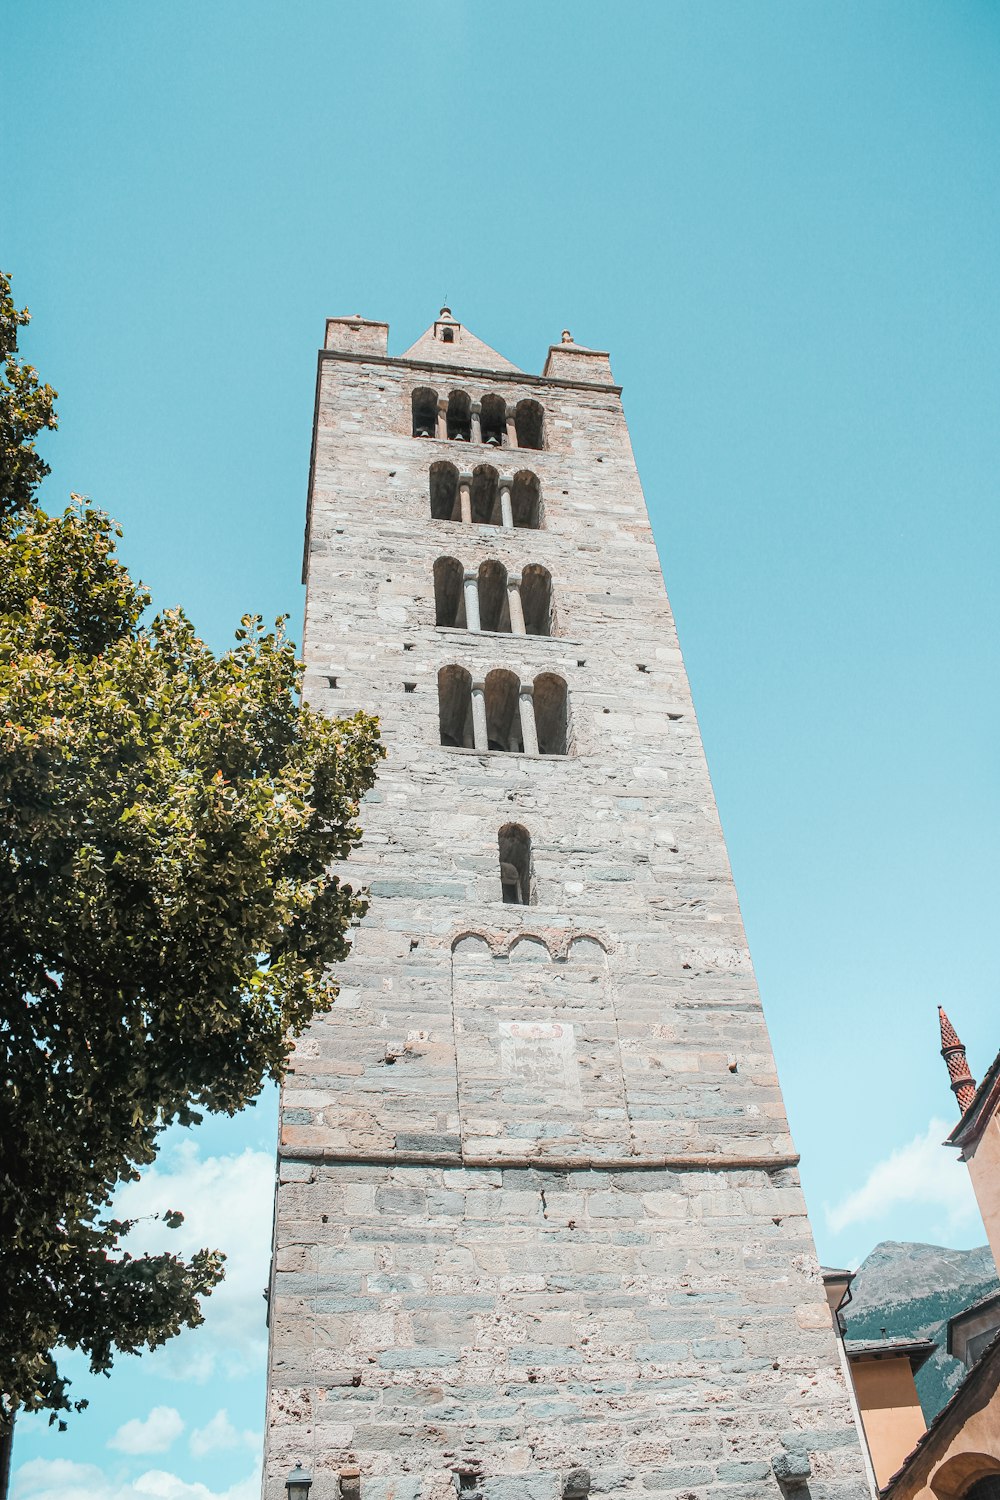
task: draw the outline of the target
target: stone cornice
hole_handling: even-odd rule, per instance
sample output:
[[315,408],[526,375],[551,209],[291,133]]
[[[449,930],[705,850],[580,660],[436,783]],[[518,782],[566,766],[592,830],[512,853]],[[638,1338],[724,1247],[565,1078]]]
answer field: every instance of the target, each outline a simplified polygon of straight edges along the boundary
[[496,370],[473,367],[443,365],[428,361],[409,360],[396,357],[322,349],[318,351],[320,361],[335,361],[361,365],[368,364],[380,367],[392,367],[433,372],[453,385],[455,376],[472,377],[478,380],[498,381],[513,385],[526,384],[540,388],[560,388],[608,393],[621,396],[623,386],[534,375],[519,371]]
[[473,1170],[496,1169],[554,1171],[647,1171],[651,1170],[724,1171],[760,1170],[770,1172],[796,1167],[801,1159],[797,1153],[782,1153],[763,1156],[708,1154],[620,1156],[616,1157],[500,1155],[481,1156],[459,1151],[430,1151],[396,1150],[360,1152],[320,1146],[278,1146],[278,1161],[315,1162],[324,1165],[438,1166]]

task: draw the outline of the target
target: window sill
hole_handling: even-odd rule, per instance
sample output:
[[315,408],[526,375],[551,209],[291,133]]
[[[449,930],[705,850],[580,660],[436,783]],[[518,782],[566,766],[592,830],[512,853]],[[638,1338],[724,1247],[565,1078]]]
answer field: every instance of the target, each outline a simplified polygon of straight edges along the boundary
[[450,755],[475,756],[504,759],[546,760],[563,761],[575,759],[574,752],[529,754],[525,752],[486,750],[479,750],[473,747],[446,746],[440,744],[436,747]]
[[464,627],[435,625],[435,632],[450,637],[474,638],[483,637],[493,640],[497,639],[513,642],[554,642],[569,647],[582,649],[582,643],[559,635],[542,635],[530,633],[516,635],[508,631],[471,631]]
[[500,445],[496,446],[483,442],[476,443],[471,440],[455,438],[441,438],[435,435],[421,438],[412,433],[413,440],[417,441],[438,443],[473,449],[495,454],[511,453],[528,454],[545,452],[545,449]]

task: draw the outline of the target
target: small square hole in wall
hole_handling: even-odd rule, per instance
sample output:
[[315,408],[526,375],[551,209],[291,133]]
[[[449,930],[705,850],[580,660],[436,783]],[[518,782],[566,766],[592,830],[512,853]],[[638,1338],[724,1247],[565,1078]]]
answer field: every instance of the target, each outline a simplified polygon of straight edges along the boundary
[[637,669],[640,673],[648,673],[649,669],[647,665],[641,663],[637,664],[636,663]]
[[327,679],[328,687],[331,689],[337,689],[339,686],[339,682],[337,676],[328,676]]
[[415,647],[415,643],[404,642],[403,647],[404,651],[407,652],[412,651]]
[[680,713],[674,713],[668,712],[668,719],[672,721],[678,721],[682,719],[683,715]]
[[586,664],[586,659],[577,659],[577,667],[584,667]]
[[413,693],[416,689],[416,682],[404,682],[403,686],[406,693]]

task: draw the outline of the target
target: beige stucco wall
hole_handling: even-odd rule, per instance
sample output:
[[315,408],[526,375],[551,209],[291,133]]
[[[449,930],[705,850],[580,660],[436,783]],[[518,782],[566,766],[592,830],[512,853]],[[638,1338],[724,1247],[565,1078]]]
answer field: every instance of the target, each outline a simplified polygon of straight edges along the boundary
[[929,1435],[925,1451],[915,1459],[911,1469],[891,1490],[891,1500],[960,1500],[976,1481],[989,1475],[1000,1475],[1000,1359],[994,1358],[986,1375],[977,1382],[974,1392],[945,1414],[940,1426]]
[[967,1157],[970,1175],[984,1223],[988,1239],[996,1264],[1000,1269],[1000,1115],[995,1114],[987,1126],[975,1148]]
[[852,1374],[878,1485],[883,1486],[915,1446],[926,1426],[916,1390],[910,1361],[906,1358],[852,1362]]

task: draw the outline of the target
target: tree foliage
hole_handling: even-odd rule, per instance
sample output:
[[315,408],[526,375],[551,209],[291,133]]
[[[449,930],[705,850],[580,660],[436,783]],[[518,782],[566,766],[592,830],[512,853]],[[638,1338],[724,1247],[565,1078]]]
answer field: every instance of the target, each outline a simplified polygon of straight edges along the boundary
[[[200,1301],[222,1277],[222,1256],[205,1249],[187,1261],[171,1254],[131,1256],[123,1242],[130,1226],[109,1216],[114,1189],[154,1159],[158,1135],[168,1123],[196,1123],[205,1111],[235,1113],[282,1073],[290,1042],[336,995],[331,967],[347,954],[347,928],[364,910],[364,900],[330,868],[358,843],[358,800],[372,784],[381,749],[376,721],[365,714],[334,722],[298,704],[302,669],[281,629],[245,616],[232,650],[215,656],[178,609],[148,618],[149,595],[115,556],[119,528],[79,496],[58,516],[43,513],[34,493],[48,469],[33,447],[38,432],[55,426],[52,391],[16,356],[17,328],[27,321],[0,277],[0,1036],[5,1066],[0,1101],[0,1414],[22,1407],[60,1413],[72,1405],[54,1356],[60,1345],[85,1351],[95,1371],[108,1371],[116,1352],[152,1347],[201,1320]],[[165,1208],[165,1224],[176,1227],[181,1215]]]

